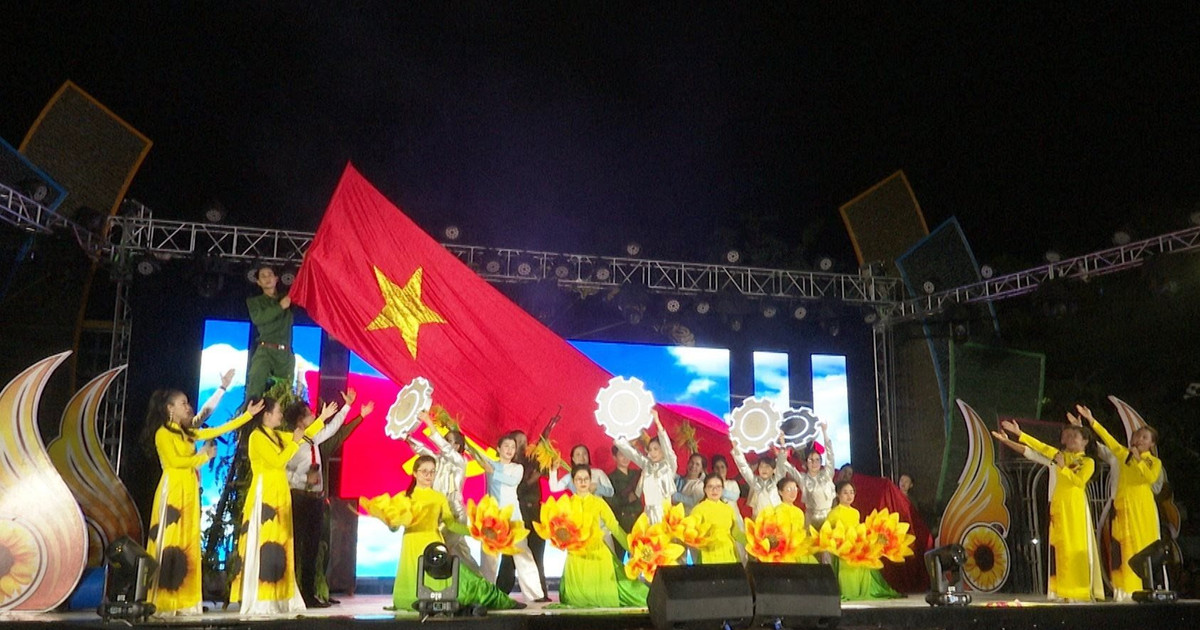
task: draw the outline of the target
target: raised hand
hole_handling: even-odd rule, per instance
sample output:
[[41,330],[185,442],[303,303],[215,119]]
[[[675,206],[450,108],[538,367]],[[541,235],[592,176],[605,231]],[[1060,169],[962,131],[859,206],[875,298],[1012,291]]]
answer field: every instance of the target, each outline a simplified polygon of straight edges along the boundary
[[352,405],[355,400],[357,396],[357,391],[353,388],[348,388],[347,390],[340,393],[343,399],[346,406]]
[[253,416],[259,414],[265,407],[265,403],[261,398],[253,401],[248,404],[245,411]]
[[1082,426],[1082,422],[1080,418],[1069,412],[1066,415],[1068,421],[1070,425],[1075,426]]
[[334,401],[330,401],[325,403],[322,407],[320,417],[323,420],[328,418],[332,416],[336,412],[338,408],[338,404]]
[[209,441],[202,447],[201,452],[205,455],[210,459],[214,458],[216,451],[216,445],[214,441]]
[[279,304],[282,309],[288,309],[291,305],[290,295],[286,295],[280,300]]
[[991,430],[991,434],[998,439],[1003,441],[1007,441],[1009,439],[1007,435],[1004,431],[1000,430]]
[[1008,432],[1013,434],[1018,437],[1022,434],[1022,432],[1017,422],[1012,420],[1002,420],[1000,424],[1003,429]]
[[233,369],[230,369],[221,375],[220,380],[220,388],[227,390],[232,383],[235,372]]
[[360,416],[365,417],[369,415],[373,412],[375,404],[374,401],[369,401],[360,407]]
[[1080,415],[1080,417],[1085,419],[1089,421],[1089,423],[1095,423],[1096,421],[1090,409],[1086,406],[1077,404],[1076,409]]

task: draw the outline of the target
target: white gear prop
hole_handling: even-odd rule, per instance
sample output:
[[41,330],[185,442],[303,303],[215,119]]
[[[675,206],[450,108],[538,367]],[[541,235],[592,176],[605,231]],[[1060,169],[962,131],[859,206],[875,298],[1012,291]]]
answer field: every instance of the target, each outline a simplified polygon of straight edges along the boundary
[[403,440],[420,422],[419,415],[431,409],[433,388],[429,381],[423,377],[416,377],[399,391],[394,402],[387,411],[385,431],[389,437],[398,440]]
[[785,446],[796,448],[804,447],[819,437],[817,426],[819,419],[811,407],[802,406],[798,408],[789,408],[782,413],[781,429],[783,433]]
[[653,421],[652,411],[655,404],[653,396],[646,389],[643,382],[635,377],[628,379],[618,376],[610,379],[609,384],[599,391],[596,398],[597,406],[595,413],[596,420],[606,434],[615,439],[621,438],[632,440],[638,437]]
[[778,441],[780,434],[781,416],[767,398],[752,397],[744,400],[730,415],[730,438],[736,448],[742,452],[763,453]]

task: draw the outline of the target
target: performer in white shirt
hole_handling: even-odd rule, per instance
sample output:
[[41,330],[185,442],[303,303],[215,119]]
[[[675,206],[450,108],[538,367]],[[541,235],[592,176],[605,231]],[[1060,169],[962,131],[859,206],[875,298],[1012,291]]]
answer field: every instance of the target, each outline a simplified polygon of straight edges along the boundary
[[587,446],[583,444],[578,444],[571,449],[571,465],[567,467],[561,477],[550,476],[549,487],[551,491],[556,493],[568,490],[574,493],[576,492],[570,471],[576,466],[589,466],[591,473],[591,494],[603,498],[613,497],[614,491],[611,481],[603,470],[591,466],[590,452]]
[[835,471],[834,458],[831,442],[827,432],[827,423],[823,420],[816,423],[821,433],[824,450],[824,457],[811,445],[805,449],[806,471],[800,472],[785,458],[781,464],[787,476],[797,480],[803,491],[803,500],[805,504],[806,525],[819,529],[823,524],[836,498],[834,478]]
[[[498,459],[493,459],[472,444],[467,444],[477,462],[485,469],[488,493],[495,498],[500,508],[512,506],[512,520],[524,520],[517,496],[517,487],[524,477],[524,466],[513,461],[517,452],[517,441],[511,433],[501,437],[497,445]],[[527,602],[548,601],[540,583],[540,572],[526,541],[522,540],[516,545],[521,552],[513,557],[519,587]],[[483,576],[494,583],[499,569],[499,557],[484,552],[481,564]]]
[[[317,562],[326,502],[326,494],[322,478],[320,444],[334,435],[341,427],[356,397],[355,390],[349,389],[341,394],[344,404],[321,430],[310,439],[305,437],[299,444],[299,449],[286,465],[286,471],[292,498],[295,564],[300,574],[299,589],[306,606],[310,608],[324,608],[330,606],[329,602],[318,599],[315,591]],[[294,429],[305,429],[314,421],[315,415],[304,401],[295,401],[284,410],[283,421]],[[336,407],[335,403],[330,402],[325,405]]]
[[[407,439],[414,452],[420,455],[427,455],[435,458],[437,462],[436,475],[433,482],[433,489],[446,497],[455,519],[464,524],[468,524],[466,509],[463,498],[463,491],[466,475],[467,461],[463,453],[465,448],[465,440],[461,432],[455,429],[450,430],[443,436],[426,411],[418,416],[428,429],[428,437],[438,450],[435,451],[417,439],[410,433]],[[480,568],[467,543],[467,536],[446,529],[443,534],[447,548],[466,566],[479,573]]]
[[736,467],[749,486],[748,502],[755,518],[763,510],[780,504],[781,500],[778,490],[778,483],[785,475],[782,465],[786,462],[786,450],[780,449],[774,458],[770,457],[769,453],[763,453],[758,456],[755,469],[751,469],[744,454],[735,447],[732,454]]
[[648,445],[646,455],[641,454],[625,438],[619,438],[614,442],[618,449],[643,470],[639,483],[639,489],[644,505],[644,511],[651,525],[660,522],[664,519],[664,503],[669,502],[676,490],[677,459],[667,433],[660,423],[657,411],[653,411],[653,420],[658,432]]

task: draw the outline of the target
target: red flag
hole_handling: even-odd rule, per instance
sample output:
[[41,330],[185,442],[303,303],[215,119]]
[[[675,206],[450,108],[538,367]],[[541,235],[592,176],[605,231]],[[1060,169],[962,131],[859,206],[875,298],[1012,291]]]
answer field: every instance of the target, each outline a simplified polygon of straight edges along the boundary
[[[590,446],[595,466],[609,467],[611,442],[594,419],[596,394],[612,376],[507,298],[424,232],[351,167],[347,166],[291,290],[291,296],[321,327],[401,386],[417,376],[427,377],[434,387],[434,401],[462,419],[463,429],[492,446],[505,431],[523,430],[532,442],[561,405],[562,419],[551,436],[565,458],[576,442]],[[680,421],[673,412],[660,408],[660,416],[669,432]]]

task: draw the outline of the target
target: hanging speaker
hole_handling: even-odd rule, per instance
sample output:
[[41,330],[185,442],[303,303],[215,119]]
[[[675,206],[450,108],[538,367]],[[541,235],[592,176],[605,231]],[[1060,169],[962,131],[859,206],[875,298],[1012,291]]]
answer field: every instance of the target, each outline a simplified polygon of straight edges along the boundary
[[754,595],[754,626],[772,626],[777,619],[784,628],[831,628],[836,626],[841,616],[839,585],[831,567],[823,564],[782,564],[751,562],[745,567]]
[[725,564],[667,566],[659,568],[650,586],[647,603],[651,620],[658,630],[677,628],[720,628],[724,623],[731,627],[747,627],[754,616],[754,599],[746,572],[740,564]]

